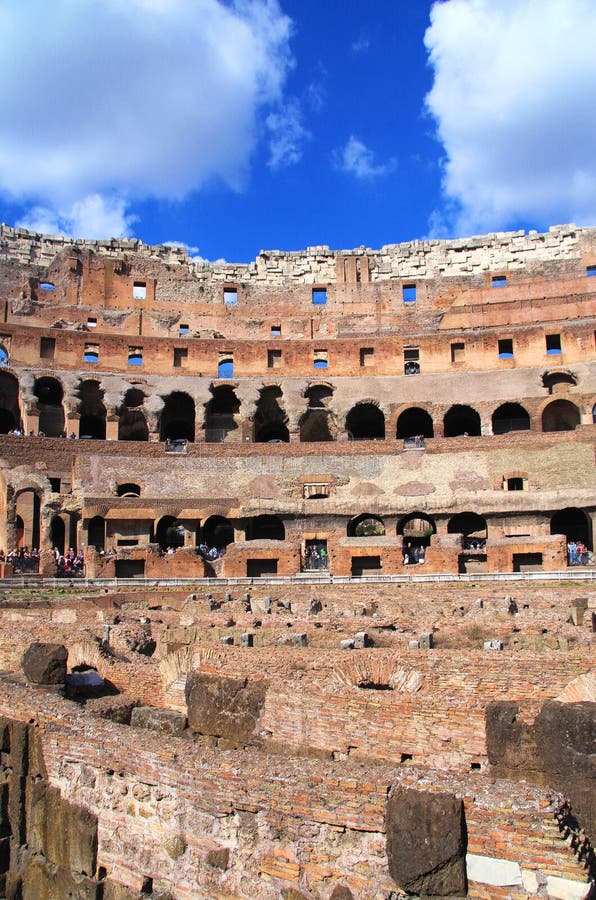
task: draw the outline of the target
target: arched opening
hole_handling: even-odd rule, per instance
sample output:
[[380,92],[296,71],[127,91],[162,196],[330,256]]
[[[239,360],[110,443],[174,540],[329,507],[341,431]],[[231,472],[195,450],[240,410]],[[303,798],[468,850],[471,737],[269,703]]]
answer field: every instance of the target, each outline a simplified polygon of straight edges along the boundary
[[593,539],[591,522],[589,517],[583,510],[576,508],[566,508],[552,515],[549,532],[553,535],[565,535],[567,546],[568,561],[570,565],[586,564],[589,560],[584,555],[593,550]]
[[228,379],[233,378],[234,370],[234,366],[233,357],[229,356],[221,358],[218,363],[218,378],[223,379]]
[[329,421],[330,411],[326,409],[308,409],[301,418],[300,423],[300,442],[328,442],[334,440],[329,427]]
[[65,552],[65,525],[63,519],[59,516],[54,516],[51,522],[50,529],[50,540],[52,547],[56,549],[63,556]]
[[79,411],[80,415],[79,426],[79,438],[105,440],[106,434],[106,409],[103,401],[104,393],[98,381],[89,380],[80,383],[79,390]]
[[21,413],[19,405],[19,387],[17,379],[8,372],[0,372],[0,433],[6,434],[15,429],[20,427],[21,423]]
[[434,434],[432,417],[424,409],[417,407],[413,407],[403,411],[398,418],[397,423],[396,437],[399,439],[408,439],[419,435],[425,438],[432,438]]
[[161,414],[160,423],[160,440],[164,441],[182,439],[194,443],[195,435],[195,404],[193,399],[187,394],[183,392],[173,392],[165,398],[164,407]]
[[26,489],[17,496],[16,505],[16,514],[22,523],[21,538],[17,546],[38,549],[40,545],[40,499],[33,489]]
[[384,536],[386,533],[384,522],[381,518],[367,513],[363,513],[350,520],[347,527],[347,537],[373,537]]
[[345,426],[350,440],[376,440],[385,438],[385,419],[381,410],[373,403],[359,403],[350,410],[347,416]]
[[580,413],[578,408],[570,401],[561,399],[552,402],[543,410],[542,417],[542,428],[543,432],[550,432],[573,431],[580,423]]
[[170,548],[178,548],[184,546],[184,526],[172,516],[163,516],[158,522],[155,533],[155,540],[160,546],[162,550],[166,550]]
[[577,376],[569,370],[565,369],[552,369],[544,372],[542,376],[543,386],[548,389],[550,394],[558,393],[567,391],[577,384]]
[[120,694],[115,685],[107,679],[104,679],[94,667],[82,664],[72,668],[71,673],[67,674],[66,679],[65,692],[68,699],[81,704],[85,704],[87,700]]
[[261,388],[254,417],[254,441],[259,443],[276,442],[289,442],[289,431],[287,427],[288,418],[280,403],[283,392],[277,385]]
[[487,524],[485,518],[476,513],[470,512],[464,512],[454,516],[449,520],[447,530],[449,534],[462,534],[463,550],[484,550],[487,538]]
[[209,443],[224,443],[229,433],[238,429],[238,425],[235,419],[240,410],[240,401],[232,387],[226,385],[224,386],[211,387],[212,399],[206,404],[205,419],[205,440]]
[[99,552],[105,550],[105,521],[103,517],[99,516],[95,516],[88,522],[87,537],[87,545],[93,547]]
[[279,517],[272,515],[262,515],[253,518],[250,523],[249,540],[272,540],[281,541],[285,540],[285,530],[283,522]]
[[141,496],[141,489],[139,485],[135,483],[122,483],[117,486],[117,497],[126,497],[133,498]]
[[397,525],[397,534],[402,536],[402,548],[404,565],[425,564],[427,549],[430,545],[432,535],[436,533],[436,525],[433,519],[421,513],[416,512],[402,518]]
[[461,405],[457,404],[450,408],[445,415],[444,420],[444,437],[479,436],[481,433],[481,426],[480,417],[476,410],[466,405]]
[[524,407],[517,403],[505,403],[497,408],[493,413],[492,418],[492,430],[494,435],[499,435],[515,431],[530,430],[530,416]]
[[42,377],[35,380],[34,393],[38,400],[39,422],[39,432],[50,437],[61,437],[65,432],[65,417],[63,405],[63,387],[57,379],[50,377]]
[[203,525],[202,534],[202,542],[209,548],[215,548],[220,551],[230,544],[234,542],[234,530],[232,524],[229,519],[215,515],[208,518]]
[[126,393],[119,411],[118,432],[118,440],[123,441],[148,441],[149,436],[147,423],[144,412],[139,408],[143,406],[145,395],[142,391],[136,388],[130,388]]

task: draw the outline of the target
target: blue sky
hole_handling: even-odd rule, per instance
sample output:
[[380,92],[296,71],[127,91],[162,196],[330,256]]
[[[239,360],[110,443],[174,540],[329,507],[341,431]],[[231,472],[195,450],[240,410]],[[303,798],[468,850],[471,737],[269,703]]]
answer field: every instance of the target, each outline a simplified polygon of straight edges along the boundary
[[322,243],[337,249],[385,244],[427,237],[453,237],[502,229],[539,228],[570,222],[596,224],[596,20],[594,0],[444,0],[440,2],[293,0],[137,0],[3,0],[0,10],[0,79],[12,88],[0,95],[0,220],[42,231],[82,237],[135,236],[149,243],[180,242],[202,258],[249,262],[262,249],[292,250]]

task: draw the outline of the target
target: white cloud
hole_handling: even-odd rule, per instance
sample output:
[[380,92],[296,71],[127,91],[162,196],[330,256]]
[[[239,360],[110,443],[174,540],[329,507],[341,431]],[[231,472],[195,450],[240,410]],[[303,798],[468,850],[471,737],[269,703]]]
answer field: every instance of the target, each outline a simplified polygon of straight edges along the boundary
[[596,117],[593,110],[596,91],[596,19],[593,0],[447,0],[433,5],[425,40],[434,74],[434,84],[425,101],[436,121],[438,137],[445,149],[443,188],[446,208],[438,214],[449,221],[452,233],[467,233],[507,227],[522,219],[542,227],[559,222],[595,223],[596,219]]
[[311,137],[310,132],[302,125],[302,115],[298,102],[294,100],[289,102],[281,109],[268,115],[266,123],[271,135],[269,143],[270,155],[268,164],[273,170],[295,164],[301,160],[304,142]]
[[135,217],[126,213],[126,202],[123,198],[103,196],[99,194],[92,194],[72,204],[70,208],[57,210],[42,206],[34,206],[16,226],[43,233],[73,237],[83,236],[90,239],[116,238],[130,235]]
[[[283,15],[276,0],[237,0],[233,4],[217,0],[66,0],[3,0],[0,15],[0,81],[12,89],[0,92],[0,190],[15,200],[31,202],[53,211],[58,221],[66,210],[84,225],[93,214],[88,197],[100,194],[107,209],[113,196],[180,198],[215,178],[238,190],[243,185],[259,133],[258,120],[263,108],[280,105],[285,79],[292,62],[289,51],[291,21]],[[84,203],[84,209],[73,211],[75,203]]]
[[365,53],[369,50],[370,46],[370,39],[363,34],[358,37],[358,39],[351,44],[351,49],[354,54],[358,54]]
[[383,164],[375,163],[374,153],[358,138],[352,134],[344,147],[334,152],[334,161],[337,168],[346,173],[351,174],[360,179],[368,179],[385,175],[393,171],[396,166],[396,160],[392,159]]

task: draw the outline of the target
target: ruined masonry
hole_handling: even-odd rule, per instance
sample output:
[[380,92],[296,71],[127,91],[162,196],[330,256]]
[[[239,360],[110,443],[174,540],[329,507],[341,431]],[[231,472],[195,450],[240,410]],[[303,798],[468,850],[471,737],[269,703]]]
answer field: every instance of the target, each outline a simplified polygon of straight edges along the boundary
[[593,537],[596,514],[596,228],[554,227],[546,234],[519,232],[338,251],[321,246],[298,252],[264,251],[249,265],[196,261],[179,248],[146,246],[135,240],[74,241],[0,226],[0,894],[10,900],[233,900],[392,900],[409,897],[587,900],[596,877],[596,670],[596,571]]

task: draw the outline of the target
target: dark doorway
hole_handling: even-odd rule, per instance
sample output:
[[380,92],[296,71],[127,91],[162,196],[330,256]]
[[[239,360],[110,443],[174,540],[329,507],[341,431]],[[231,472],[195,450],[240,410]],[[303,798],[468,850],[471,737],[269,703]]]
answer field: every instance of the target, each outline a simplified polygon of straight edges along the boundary
[[353,407],[348,414],[346,420],[346,429],[350,440],[377,440],[385,438],[385,420],[382,412],[374,403],[360,403]]
[[207,443],[221,443],[225,442],[229,434],[239,428],[235,418],[240,412],[240,402],[234,390],[229,386],[211,387],[211,391],[213,396],[206,406],[205,421],[205,439]]
[[194,443],[195,435],[195,402],[188,394],[181,392],[174,392],[165,398],[164,407],[161,414],[160,425],[160,440],[164,441],[182,439]]
[[63,435],[65,430],[65,418],[63,404],[63,389],[61,384],[57,379],[49,377],[43,377],[35,380],[34,393],[38,400],[39,422],[39,432],[50,437],[59,437]]
[[104,393],[98,381],[89,380],[80,383],[79,390],[80,401],[79,406],[80,417],[79,424],[79,438],[106,440],[106,409],[103,401]]
[[445,414],[444,421],[444,437],[479,436],[481,433],[481,426],[480,417],[476,410],[466,405],[455,405]]
[[542,428],[543,432],[549,432],[572,431],[580,424],[580,413],[578,408],[572,403],[566,400],[556,400],[549,404],[544,410],[542,416]]
[[402,412],[397,421],[397,425],[396,438],[408,440],[407,439],[415,436],[420,435],[426,438],[432,438],[434,434],[432,417],[423,409],[417,407],[413,407]]
[[498,435],[515,431],[530,430],[530,416],[522,405],[515,403],[506,403],[497,408],[492,415],[492,426],[493,434]]
[[250,524],[250,540],[274,540],[281,541],[285,540],[285,530],[283,522],[279,517],[271,515],[263,515],[253,518]]

